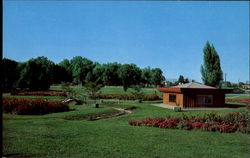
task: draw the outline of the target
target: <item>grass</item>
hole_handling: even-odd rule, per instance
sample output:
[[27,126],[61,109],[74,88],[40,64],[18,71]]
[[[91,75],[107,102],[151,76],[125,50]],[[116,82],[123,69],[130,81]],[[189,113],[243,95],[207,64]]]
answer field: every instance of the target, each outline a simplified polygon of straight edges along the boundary
[[[151,158],[163,158],[167,157],[178,158],[213,158],[217,157],[224,158],[244,158],[249,156],[249,135],[240,133],[229,133],[209,132],[196,130],[190,131],[185,130],[165,129],[146,127],[130,126],[128,123],[129,120],[140,120],[147,117],[179,117],[183,115],[203,115],[215,110],[206,111],[206,110],[197,111],[177,112],[170,110],[152,106],[145,102],[140,104],[133,101],[124,101],[121,103],[103,104],[101,108],[96,108],[86,105],[78,105],[70,104],[71,111],[67,112],[49,114],[39,116],[17,115],[3,114],[3,151],[4,155],[15,157],[63,157],[76,158],[80,157],[93,158]],[[88,121],[85,119],[92,115],[109,115],[117,112],[112,107],[126,108],[132,106],[136,107],[131,114],[94,121]],[[224,114],[235,111],[245,111],[247,108],[236,108],[234,109],[217,110],[217,114]]]
[[[108,94],[132,94],[130,93],[134,91],[133,90],[132,88],[128,88],[128,90],[126,91],[121,87],[106,86],[104,87],[100,90],[101,93]],[[143,88],[142,90],[143,94],[155,94],[155,93],[159,95],[161,95],[161,93],[155,88]],[[71,86],[71,88],[73,88],[76,92],[83,91],[83,87],[77,86]],[[51,86],[50,90],[61,90],[61,86]]]
[[249,94],[226,94],[226,98],[237,99],[249,99]]
[[81,112],[78,111],[72,114],[64,116],[63,118],[67,120],[88,120],[92,118],[101,117],[109,116],[119,113],[119,111],[112,108],[101,108],[95,109],[92,107],[84,107],[85,108],[83,111],[83,108],[79,111]]

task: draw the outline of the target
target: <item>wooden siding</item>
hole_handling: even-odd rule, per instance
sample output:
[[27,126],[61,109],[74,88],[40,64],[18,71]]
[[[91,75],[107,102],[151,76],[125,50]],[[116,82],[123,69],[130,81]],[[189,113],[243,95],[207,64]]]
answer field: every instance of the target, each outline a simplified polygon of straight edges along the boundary
[[[166,104],[170,105],[183,107],[183,94],[177,93],[163,93],[163,103]],[[169,95],[176,95],[176,102],[169,102]]]
[[[212,104],[198,104],[197,100],[197,96],[201,94],[189,93],[184,94],[178,93],[163,93],[163,103],[166,104],[170,105],[183,107],[186,108],[203,107],[224,107],[225,105],[225,94],[223,93],[210,94],[208,93],[202,93],[203,96],[204,95],[209,95],[213,97],[213,101]],[[169,102],[169,95],[176,95],[176,102]]]
[[225,94],[223,93],[224,94],[220,94],[214,95],[214,102],[212,106],[217,107],[224,107],[225,105]]
[[[227,89],[207,88],[158,88],[159,91],[163,92],[163,103],[166,104],[176,106],[180,106],[186,108],[191,107],[225,107],[225,93],[228,93],[232,91],[232,89]],[[198,104],[197,100],[197,96],[200,95],[208,95],[213,97],[213,102],[210,104],[206,103],[208,104],[202,103]],[[176,95],[176,102],[169,102],[169,95],[171,94]]]
[[183,106],[184,108],[191,107],[196,107],[197,106],[196,103],[196,95],[189,94],[185,94],[184,96],[184,100],[183,98],[184,102],[183,100],[184,104]]
[[[183,99],[184,97],[183,106],[184,107],[191,107],[189,108],[196,107],[224,107],[225,105],[225,94],[223,93],[197,93],[199,94],[191,93],[185,93]],[[213,97],[213,101],[212,104],[198,104],[197,100],[197,96],[199,95],[209,95]]]

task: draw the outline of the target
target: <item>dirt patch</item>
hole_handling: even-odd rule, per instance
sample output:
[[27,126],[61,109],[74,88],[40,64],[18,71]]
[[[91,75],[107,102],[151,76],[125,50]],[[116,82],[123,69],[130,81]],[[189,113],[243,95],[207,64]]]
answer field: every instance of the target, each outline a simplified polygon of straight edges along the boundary
[[129,114],[131,113],[133,113],[129,110],[118,108],[112,108],[119,111],[118,113],[107,116],[103,116],[91,117],[87,120],[92,121],[103,119],[109,118],[116,117]]

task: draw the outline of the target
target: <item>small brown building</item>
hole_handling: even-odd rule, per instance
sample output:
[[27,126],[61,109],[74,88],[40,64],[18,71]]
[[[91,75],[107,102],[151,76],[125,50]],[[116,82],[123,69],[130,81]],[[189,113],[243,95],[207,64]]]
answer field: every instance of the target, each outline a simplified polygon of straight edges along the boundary
[[228,93],[232,91],[232,89],[219,89],[201,84],[196,82],[191,82],[193,83],[189,83],[172,87],[168,88],[158,88],[159,92],[163,92],[163,103],[166,104],[175,106],[179,106],[184,108],[205,107],[224,107],[225,105],[225,93]]

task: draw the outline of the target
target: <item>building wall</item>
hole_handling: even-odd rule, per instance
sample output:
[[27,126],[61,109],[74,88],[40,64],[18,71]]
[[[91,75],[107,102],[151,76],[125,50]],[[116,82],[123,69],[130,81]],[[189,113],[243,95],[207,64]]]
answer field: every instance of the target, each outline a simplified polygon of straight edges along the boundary
[[191,107],[197,107],[196,100],[196,95],[190,94],[185,94],[184,96],[184,100],[183,98],[184,102],[183,100],[184,104],[183,106],[184,108]]
[[197,95],[201,95],[199,94],[184,94],[184,106],[182,106],[187,108],[191,107],[189,108],[196,107],[224,107],[225,105],[225,95],[223,94],[213,94],[209,93],[211,94],[201,94],[204,95],[212,95],[213,99],[212,104],[198,104],[197,97]]
[[213,106],[216,107],[224,107],[225,105],[225,94],[218,94],[214,95],[214,102]]
[[[163,103],[166,104],[170,105],[183,107],[183,94],[178,93],[163,93]],[[172,95],[176,95],[176,102],[170,102],[169,99],[169,95],[171,94]]]
[[[209,94],[205,93],[199,94],[194,94],[196,93],[191,94],[185,93],[186,94],[178,93],[163,93],[163,103],[166,104],[170,105],[183,107],[185,108],[202,107],[224,107],[225,105],[225,94],[223,93]],[[211,95],[213,96],[213,100],[212,104],[198,104],[197,97],[197,95]],[[170,102],[169,99],[169,94],[176,95],[176,102]]]

